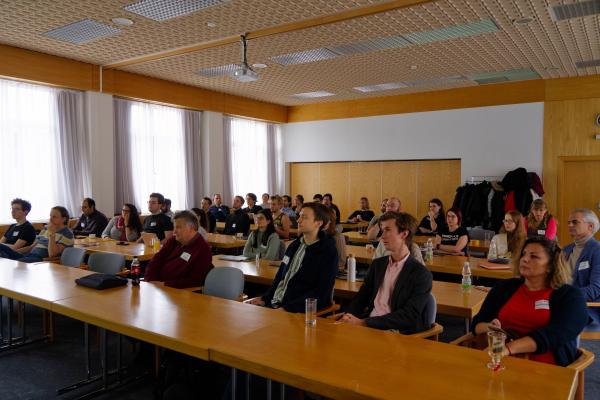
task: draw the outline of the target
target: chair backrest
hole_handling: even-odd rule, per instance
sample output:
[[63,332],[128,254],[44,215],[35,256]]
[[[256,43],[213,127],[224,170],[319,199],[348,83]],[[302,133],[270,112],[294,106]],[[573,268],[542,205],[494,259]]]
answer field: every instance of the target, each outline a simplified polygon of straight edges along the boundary
[[491,230],[488,230],[480,228],[473,228],[469,230],[469,239],[474,240],[485,240],[487,234],[488,239],[491,239],[495,234],[495,232]]
[[423,319],[429,328],[435,324],[437,310],[437,303],[434,295],[431,292],[423,313]]
[[211,269],[211,270],[206,277],[204,285],[203,294],[222,298],[232,300],[239,300],[243,292],[244,284],[244,276],[241,270],[234,267],[216,267]]
[[120,272],[122,268],[125,264],[125,258],[123,255],[110,253],[104,253],[96,252],[98,253],[93,253],[89,256],[88,263],[89,269],[94,272],[110,274],[116,274]]
[[85,255],[85,249],[72,247],[68,247],[63,250],[61,257],[60,263],[63,265],[73,267],[79,267],[83,262]]

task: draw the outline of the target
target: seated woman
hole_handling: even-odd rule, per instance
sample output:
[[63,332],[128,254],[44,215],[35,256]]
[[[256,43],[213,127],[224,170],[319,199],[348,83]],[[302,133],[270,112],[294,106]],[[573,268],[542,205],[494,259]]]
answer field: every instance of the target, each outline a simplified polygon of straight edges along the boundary
[[550,240],[556,240],[557,230],[557,221],[548,211],[546,203],[543,199],[535,199],[532,203],[528,217],[525,222],[525,228],[528,237],[539,236],[544,236]]
[[513,210],[505,214],[502,227],[499,234],[495,235],[491,240],[490,247],[496,245],[497,258],[511,258],[513,254],[517,254],[519,253],[526,238],[525,231],[523,225],[523,216],[519,211]]
[[263,209],[257,212],[256,217],[257,229],[251,232],[244,247],[243,254],[246,257],[254,258],[258,254],[260,254],[260,258],[271,260],[280,260],[280,249],[281,243],[279,236],[276,232],[271,211],[268,209]]
[[328,209],[330,220],[324,230],[330,236],[335,240],[337,254],[338,254],[338,269],[344,269],[346,262],[347,258],[346,245],[346,238],[336,227],[335,219],[337,215],[333,209]]
[[137,208],[133,204],[125,203],[122,207],[121,215],[116,216],[111,219],[102,233],[103,238],[109,237],[114,240],[135,242],[139,239],[142,230],[142,226]]
[[65,247],[72,247],[74,243],[74,236],[72,231],[68,228],[69,214],[65,207],[57,206],[51,209],[49,222],[37,236],[32,245],[23,248],[23,254],[14,251],[7,246],[0,244],[0,258],[7,258],[30,263],[43,261],[44,258],[53,257],[59,257],[62,253]]
[[461,226],[462,218],[462,214],[459,208],[453,207],[446,212],[446,218],[447,226],[439,230],[435,238],[435,246],[438,251],[448,254],[463,255],[467,255],[469,239],[468,232],[465,228]]
[[198,231],[205,241],[208,242],[208,231],[210,230],[210,226],[208,214],[202,209],[195,207],[191,209],[198,218],[199,222],[199,226]]
[[554,241],[539,236],[525,240],[523,249],[514,263],[515,272],[521,277],[500,281],[488,294],[479,313],[474,318],[472,328],[474,334],[481,334],[491,329],[503,329],[509,332],[514,332],[515,340],[507,342],[503,350],[503,355],[512,355],[528,353],[531,360],[564,366],[573,362],[577,356],[577,337],[584,328],[588,320],[586,302],[580,290],[570,285],[572,277],[570,269],[565,261],[560,248]]
[[434,235],[440,230],[446,227],[445,216],[443,205],[440,199],[436,198],[432,198],[429,203],[429,208],[428,215],[423,218],[418,226],[417,235]]

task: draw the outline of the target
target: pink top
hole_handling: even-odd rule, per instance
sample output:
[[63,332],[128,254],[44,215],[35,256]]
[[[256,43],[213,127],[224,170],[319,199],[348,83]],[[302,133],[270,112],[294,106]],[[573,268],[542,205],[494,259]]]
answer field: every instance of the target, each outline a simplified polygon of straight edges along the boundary
[[369,317],[383,316],[391,312],[390,300],[398,277],[404,265],[410,254],[409,252],[404,258],[394,263],[390,255],[388,265],[386,269],[385,276],[374,301],[374,307]]

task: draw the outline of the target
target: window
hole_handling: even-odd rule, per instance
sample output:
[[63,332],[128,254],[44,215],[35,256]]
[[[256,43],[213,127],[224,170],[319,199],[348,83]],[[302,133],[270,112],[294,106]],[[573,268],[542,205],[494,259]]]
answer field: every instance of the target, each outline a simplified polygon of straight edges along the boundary
[[28,219],[32,220],[47,220],[51,207],[58,205],[59,194],[57,192],[57,173],[59,169],[58,129],[56,97],[58,90],[42,86],[28,84],[0,79],[0,151],[0,211],[0,223],[13,223],[10,212],[10,201],[18,196],[33,203]]
[[158,192],[171,199],[173,210],[186,209],[186,167],[184,147],[184,133],[183,110],[175,108],[137,102],[131,102],[129,131],[131,150],[132,185],[135,201],[142,206],[141,211],[146,212],[145,203],[150,193]]
[[[250,192],[257,194],[260,203],[260,194],[265,193],[275,194],[280,192],[282,186],[280,182],[283,169],[280,162],[281,147],[280,138],[280,130],[278,125],[251,120],[229,117],[225,117],[226,129],[226,135],[229,141],[229,165],[225,168],[229,168],[231,183],[231,194],[244,196]],[[226,203],[231,200],[225,199]]]

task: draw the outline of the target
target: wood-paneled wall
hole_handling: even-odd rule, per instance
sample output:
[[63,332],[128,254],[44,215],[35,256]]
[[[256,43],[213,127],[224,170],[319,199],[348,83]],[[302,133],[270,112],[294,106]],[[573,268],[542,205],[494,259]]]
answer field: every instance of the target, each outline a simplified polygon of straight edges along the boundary
[[[595,124],[596,117],[600,112],[600,97],[596,98],[557,101],[550,101],[545,103],[544,120],[543,181],[545,192],[544,198],[548,204],[550,211],[559,216],[559,237],[565,237],[567,215],[559,215],[558,195],[559,185],[559,165],[561,156],[595,156],[600,155],[600,140],[596,140],[594,136],[600,133],[600,127]],[[581,184],[598,185],[600,182],[583,182]]]
[[402,210],[410,213],[420,220],[427,212],[429,199],[436,197],[440,198],[446,207],[450,207],[457,187],[461,184],[461,160],[423,160],[421,161],[389,161],[310,163],[292,163],[290,168],[291,184],[291,194],[303,194],[306,201],[310,201],[315,193],[331,193],[335,204],[340,208],[343,219],[359,207],[359,199],[364,196],[369,198],[371,209],[379,215],[379,206],[383,198],[394,196],[399,197],[402,203]]

